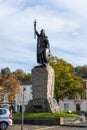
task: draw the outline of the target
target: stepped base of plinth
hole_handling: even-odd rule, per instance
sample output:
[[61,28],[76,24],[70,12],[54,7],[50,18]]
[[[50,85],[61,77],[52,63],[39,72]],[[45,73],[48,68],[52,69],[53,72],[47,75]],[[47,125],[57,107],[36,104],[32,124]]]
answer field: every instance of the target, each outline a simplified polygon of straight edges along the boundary
[[27,108],[27,111],[32,112],[50,112],[54,113],[59,111],[59,106],[56,100],[57,99],[52,98],[54,99],[40,99],[36,100],[38,99],[29,101]]

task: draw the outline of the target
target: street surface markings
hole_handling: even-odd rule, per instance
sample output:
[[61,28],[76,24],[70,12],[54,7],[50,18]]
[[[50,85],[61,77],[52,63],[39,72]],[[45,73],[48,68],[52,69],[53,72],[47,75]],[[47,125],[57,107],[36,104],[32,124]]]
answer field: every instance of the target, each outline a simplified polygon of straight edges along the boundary
[[33,129],[36,130],[45,130],[48,129],[46,130],[50,129],[57,128],[61,126],[51,126],[53,127],[49,127],[37,128]]

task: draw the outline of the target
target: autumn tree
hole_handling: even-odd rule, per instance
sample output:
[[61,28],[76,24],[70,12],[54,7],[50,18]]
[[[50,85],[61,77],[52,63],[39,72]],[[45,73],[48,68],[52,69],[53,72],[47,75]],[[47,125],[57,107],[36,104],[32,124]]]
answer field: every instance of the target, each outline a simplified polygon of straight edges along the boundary
[[25,73],[20,69],[17,70],[13,72],[14,77],[18,79],[18,80],[22,80],[25,76]]
[[74,66],[73,68],[73,66],[62,59],[58,59],[57,57],[52,57],[50,63],[50,65],[54,68],[55,72],[55,90],[54,94],[55,92],[55,98],[56,96],[57,100],[62,99],[67,97],[67,98],[71,99],[77,97],[78,93],[83,99],[85,96],[85,92],[83,88],[82,79],[79,77],[75,76]]
[[2,74],[0,74],[0,87],[3,81],[4,81],[4,76],[3,78]]
[[20,84],[18,80],[12,77],[9,78],[3,81],[1,85],[3,86],[4,90],[8,91],[13,93],[14,92],[18,91],[19,89]]
[[9,78],[3,81],[2,84],[3,90],[8,92],[8,101],[15,102],[15,94],[19,89],[20,91],[20,84],[18,80],[12,77],[9,77]]
[[27,74],[23,71],[20,69],[16,70],[14,73],[13,71],[13,75],[12,73],[13,77],[17,78],[20,82],[21,83],[25,82],[26,81],[30,81],[31,79],[31,74],[27,73]]
[[31,74],[27,73],[28,74],[24,73],[21,69],[19,69],[11,73],[10,69],[7,67],[2,69],[1,68],[0,77],[0,85],[3,90],[3,91],[7,91],[8,93],[9,100],[13,99],[12,100],[14,99],[15,102],[15,92],[16,92],[20,89],[21,91],[20,84],[25,82],[26,80],[27,82],[28,83],[31,79]]

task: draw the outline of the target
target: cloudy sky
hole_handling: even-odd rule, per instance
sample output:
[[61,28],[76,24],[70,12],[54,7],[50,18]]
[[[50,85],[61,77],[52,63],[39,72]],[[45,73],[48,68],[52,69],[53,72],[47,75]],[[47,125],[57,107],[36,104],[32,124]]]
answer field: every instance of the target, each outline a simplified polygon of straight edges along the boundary
[[86,65],[87,63],[87,0],[0,0],[0,69],[3,68],[8,67],[12,70],[10,71],[14,71],[17,69],[21,69],[25,72],[30,72],[33,67],[37,65],[36,58],[36,47],[37,41],[34,39],[33,24],[35,18],[37,21],[37,29],[39,33],[42,28],[43,28],[49,40],[51,49],[51,53],[59,58],[61,58],[72,64],[74,66],[82,65]]

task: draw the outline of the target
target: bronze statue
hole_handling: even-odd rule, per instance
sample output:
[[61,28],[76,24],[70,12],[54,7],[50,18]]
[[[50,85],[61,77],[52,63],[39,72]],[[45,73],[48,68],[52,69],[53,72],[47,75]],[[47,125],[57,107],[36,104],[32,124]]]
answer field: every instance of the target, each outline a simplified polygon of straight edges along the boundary
[[35,39],[37,35],[37,63],[41,64],[44,65],[42,64],[47,64],[49,62],[50,56],[50,46],[49,41],[46,35],[45,36],[45,31],[42,29],[39,35],[38,31],[36,29],[36,19],[34,22],[34,37]]

